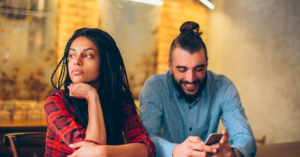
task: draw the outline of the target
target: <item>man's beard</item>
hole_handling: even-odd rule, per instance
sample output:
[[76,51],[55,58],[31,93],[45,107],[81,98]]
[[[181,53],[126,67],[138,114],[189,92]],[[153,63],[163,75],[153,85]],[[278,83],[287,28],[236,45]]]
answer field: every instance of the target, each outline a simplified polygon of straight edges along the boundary
[[203,90],[206,83],[206,75],[205,78],[202,80],[196,80],[191,83],[196,83],[200,84],[199,85],[198,89],[196,93],[192,95],[191,94],[187,94],[183,89],[184,88],[180,85],[184,83],[189,83],[191,82],[180,80],[179,83],[175,80],[174,76],[172,73],[173,82],[176,88],[179,92],[180,96],[184,98],[187,102],[191,103],[198,98],[201,93]]

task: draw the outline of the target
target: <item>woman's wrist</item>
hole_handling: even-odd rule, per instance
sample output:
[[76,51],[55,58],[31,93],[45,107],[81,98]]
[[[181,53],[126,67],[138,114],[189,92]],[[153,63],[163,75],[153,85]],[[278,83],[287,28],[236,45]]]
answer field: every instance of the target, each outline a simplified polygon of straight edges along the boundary
[[113,151],[110,146],[102,145],[98,145],[96,150],[95,151],[95,156],[111,156],[110,152]]
[[94,101],[98,99],[99,99],[98,93],[97,93],[96,89],[92,89],[94,90],[89,91],[87,94],[85,99],[89,102]]

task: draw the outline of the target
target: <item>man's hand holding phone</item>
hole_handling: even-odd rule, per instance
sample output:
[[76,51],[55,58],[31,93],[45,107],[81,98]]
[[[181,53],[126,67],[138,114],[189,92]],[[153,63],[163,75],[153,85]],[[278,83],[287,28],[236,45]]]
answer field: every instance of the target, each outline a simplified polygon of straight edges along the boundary
[[208,137],[205,142],[205,145],[211,146],[212,145],[219,143],[221,139],[223,136],[223,134],[221,133],[211,133]]
[[222,138],[220,139],[218,143],[212,144],[211,146],[217,149],[217,152],[213,154],[211,154],[211,157],[235,157],[231,147],[228,141],[229,135],[224,129],[221,134],[222,134]]
[[199,137],[195,136],[189,136],[183,143],[176,145],[173,151],[173,157],[205,157],[209,156],[214,157],[218,156],[219,157],[234,157],[234,154],[228,141],[229,135],[224,129],[221,133],[214,133],[209,136],[204,143]]
[[206,157],[210,154],[208,153],[216,153],[217,151],[217,149],[211,146],[205,145],[205,143],[197,136],[189,136],[183,143],[176,145],[173,151],[173,157]]

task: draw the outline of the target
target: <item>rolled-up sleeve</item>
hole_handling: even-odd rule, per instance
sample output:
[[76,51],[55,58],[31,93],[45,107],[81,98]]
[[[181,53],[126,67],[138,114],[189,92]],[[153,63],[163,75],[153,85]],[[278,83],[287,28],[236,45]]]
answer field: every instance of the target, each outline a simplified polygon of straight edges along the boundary
[[225,89],[224,102],[221,107],[222,109],[222,122],[230,135],[229,140],[230,145],[231,143],[231,147],[238,149],[244,156],[245,157],[254,157],[256,153],[256,145],[250,125],[245,114],[244,109],[242,106],[238,92],[233,83],[229,83],[226,87]]
[[153,157],[155,156],[155,150],[154,146],[149,137],[148,131],[147,133],[145,129],[145,128],[141,122],[140,121],[139,116],[137,112],[136,108],[134,104],[128,103],[130,104],[125,104],[125,109],[123,112],[124,117],[127,117],[124,119],[125,129],[125,134],[128,143],[141,143],[145,144],[148,148],[148,156]]
[[150,138],[152,142],[153,142],[155,146],[156,156],[159,157],[168,157],[172,156],[173,151],[174,147],[178,144],[170,142],[158,136],[161,134],[161,129],[162,105],[161,103],[163,103],[159,95],[159,91],[157,87],[156,88],[156,83],[154,82],[150,79],[148,79],[144,85],[142,90],[140,94],[140,112],[141,120],[144,125],[146,129],[150,134]]
[[[86,129],[81,126],[77,121],[75,121],[74,113],[72,113],[71,109],[66,108],[63,98],[63,92],[60,93],[60,95],[58,92],[51,94],[46,100],[44,108],[45,113],[47,122],[48,123],[48,127],[55,132],[66,145],[83,141],[92,142],[99,145],[101,144],[91,140],[87,140],[85,139],[86,133]],[[50,141],[54,144],[58,141]]]

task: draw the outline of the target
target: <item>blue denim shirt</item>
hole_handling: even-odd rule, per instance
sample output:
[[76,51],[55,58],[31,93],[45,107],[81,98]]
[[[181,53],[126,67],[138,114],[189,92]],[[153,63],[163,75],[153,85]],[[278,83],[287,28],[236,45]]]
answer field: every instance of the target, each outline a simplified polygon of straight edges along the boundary
[[218,125],[221,117],[224,126],[230,135],[229,142],[232,148],[236,148],[246,157],[253,157],[256,153],[256,145],[254,137],[243,108],[237,91],[233,83],[228,78],[223,75],[218,75],[208,70],[206,74],[207,76],[207,83],[199,97],[199,98],[190,104],[181,97],[172,80],[172,76],[168,70],[165,74],[160,74],[150,77],[145,83],[140,94],[140,114],[141,120],[147,130],[150,134],[151,141],[155,144],[156,150],[156,156],[161,157],[171,157],[174,147],[186,140],[188,136],[199,136],[204,142],[209,134],[217,132]]

